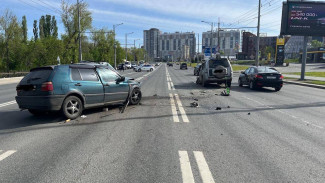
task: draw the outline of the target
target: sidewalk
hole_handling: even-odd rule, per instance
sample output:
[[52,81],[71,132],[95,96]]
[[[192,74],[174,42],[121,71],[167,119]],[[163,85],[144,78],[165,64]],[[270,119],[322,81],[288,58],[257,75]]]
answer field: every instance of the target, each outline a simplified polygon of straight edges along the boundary
[[[325,81],[325,77],[319,77],[305,76],[305,79],[308,80]],[[291,78],[300,79],[300,75],[295,75],[287,74],[283,74],[284,78],[285,77]]]

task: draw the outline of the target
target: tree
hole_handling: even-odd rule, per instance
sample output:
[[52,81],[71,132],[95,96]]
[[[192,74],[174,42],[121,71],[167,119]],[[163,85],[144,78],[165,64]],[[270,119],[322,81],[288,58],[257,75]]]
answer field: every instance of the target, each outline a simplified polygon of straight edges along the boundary
[[23,16],[22,19],[22,26],[23,40],[24,43],[27,43],[27,38],[28,40],[27,34],[28,28],[27,27],[27,23],[26,16]]
[[33,27],[34,41],[37,41],[38,37],[38,33],[37,20],[34,20]]
[[47,15],[45,16],[44,31],[44,37],[46,38],[51,36],[51,26],[52,28],[51,23],[51,15]]
[[42,39],[45,37],[44,31],[45,21],[45,17],[43,16],[42,15],[39,21],[39,38]]
[[53,17],[52,15],[51,28],[51,35],[55,38],[59,37],[58,36],[58,31],[57,22],[54,15]]
[[311,43],[312,48],[317,48],[322,47],[325,45],[323,43],[317,40],[312,40]]

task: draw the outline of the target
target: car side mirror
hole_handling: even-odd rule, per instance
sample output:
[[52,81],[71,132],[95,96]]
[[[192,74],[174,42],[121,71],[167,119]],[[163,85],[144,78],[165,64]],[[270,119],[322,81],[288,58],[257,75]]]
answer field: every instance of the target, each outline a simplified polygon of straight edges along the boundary
[[125,81],[125,77],[124,76],[122,76],[120,77],[116,80],[117,85],[118,84]]

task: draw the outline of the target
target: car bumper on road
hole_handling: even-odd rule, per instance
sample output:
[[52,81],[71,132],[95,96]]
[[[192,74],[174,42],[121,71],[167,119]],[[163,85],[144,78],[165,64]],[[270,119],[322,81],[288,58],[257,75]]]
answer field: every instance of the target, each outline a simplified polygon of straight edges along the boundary
[[59,95],[54,95],[52,96],[17,96],[15,97],[18,105],[20,109],[34,109],[41,110],[56,111],[60,110],[65,96]]
[[283,85],[283,81],[273,82],[258,81],[255,82],[256,86],[261,87],[282,87]]

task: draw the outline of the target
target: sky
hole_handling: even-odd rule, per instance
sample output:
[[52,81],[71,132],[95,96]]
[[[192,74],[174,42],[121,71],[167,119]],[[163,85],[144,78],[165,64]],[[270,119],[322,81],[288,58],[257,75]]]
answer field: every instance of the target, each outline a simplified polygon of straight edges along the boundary
[[[141,39],[136,42],[136,46],[143,45],[143,30],[147,30],[151,28],[157,28],[164,32],[194,32],[201,35],[205,31],[211,30],[211,26],[200,21],[214,22],[217,23],[220,17],[221,28],[232,28],[253,27],[257,27],[258,4],[258,0],[163,0],[79,0],[88,3],[89,9],[92,13],[94,28],[103,28],[112,29],[114,24],[124,23],[116,28],[117,39],[123,44],[125,43],[125,33],[135,32],[128,36],[128,44],[133,44],[135,39]],[[60,16],[60,11],[61,0],[1,0],[0,15],[7,9],[11,10],[20,20],[23,15],[27,16],[28,32],[29,38],[33,36],[32,28],[34,20],[38,20],[43,15],[49,14],[56,16],[59,28],[59,35],[65,33]],[[282,4],[283,0],[262,0],[261,17],[261,33],[265,33],[268,36],[278,36],[280,29]],[[250,31],[256,33],[256,28],[244,28],[240,30]],[[71,4],[78,0],[65,0]]]

